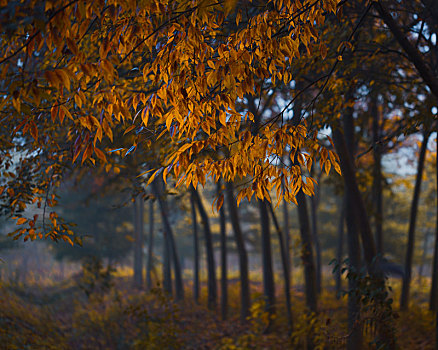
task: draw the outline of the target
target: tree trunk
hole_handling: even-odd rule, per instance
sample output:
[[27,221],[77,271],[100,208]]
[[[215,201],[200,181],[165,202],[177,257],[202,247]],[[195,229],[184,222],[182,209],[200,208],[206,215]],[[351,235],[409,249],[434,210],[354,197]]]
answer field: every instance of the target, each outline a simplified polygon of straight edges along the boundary
[[373,136],[373,156],[374,160],[373,175],[373,196],[375,228],[375,237],[377,254],[383,255],[384,251],[383,244],[383,231],[382,227],[383,223],[383,211],[382,166],[381,162],[382,156],[382,152],[380,142],[381,127],[380,126],[381,114],[377,102],[377,96],[372,96],[371,103],[372,124]]
[[241,287],[241,311],[240,315],[242,321],[245,321],[247,316],[249,315],[250,299],[249,279],[248,264],[248,259],[244,241],[243,234],[241,230],[236,202],[233,192],[233,184],[227,181],[226,186],[227,201],[230,219],[234,232],[237,250],[239,258],[240,281]]
[[284,283],[284,290],[286,301],[287,312],[289,327],[292,333],[293,326],[292,307],[291,303],[290,286],[290,279],[289,264],[286,251],[288,249],[285,243],[284,237],[277,219],[272,207],[272,203],[268,203],[271,214],[278,235],[281,257],[282,267],[283,271]]
[[141,194],[138,194],[134,200],[134,264],[133,268],[134,272],[134,284],[137,288],[141,288],[143,285],[143,219],[144,205],[144,201]]
[[[438,310],[437,306],[438,302],[438,218],[436,224],[435,240],[433,257],[432,276],[432,283],[430,292],[429,309],[429,310],[433,311],[437,311]],[[437,219],[438,217],[438,209],[437,211]]]
[[350,156],[346,142],[342,133],[337,127],[333,127],[333,139],[337,153],[340,159],[340,165],[344,180],[346,192],[351,194],[355,208],[357,224],[361,237],[362,241],[364,256],[369,271],[371,275],[379,275],[380,273],[378,266],[374,260],[376,256],[376,251],[374,239],[369,221],[367,212],[360,192],[356,181],[354,165]]
[[317,221],[318,221],[317,213],[319,201],[319,196],[320,176],[318,180],[318,185],[315,189],[315,193],[314,196],[310,197],[311,207],[311,213],[312,233],[312,237],[315,248],[316,278],[316,285],[317,293],[320,294],[322,286],[322,269],[321,252],[320,243],[318,235],[318,225]]
[[[361,253],[359,237],[357,227],[357,216],[359,213],[355,207],[355,199],[352,191],[347,183],[348,179],[344,173],[345,212],[347,231],[347,245],[350,269],[357,274],[360,270],[361,266]],[[355,293],[358,287],[358,281],[354,279],[348,279],[348,284],[349,290],[354,292],[349,294],[348,303],[348,330],[350,335],[347,340],[347,350],[363,349],[362,325],[360,322],[360,296]],[[353,110],[350,106],[345,112],[343,116],[343,121],[345,136],[345,140],[348,147],[346,156],[351,163],[354,164],[353,160],[356,152],[357,147],[355,139],[354,128]],[[355,172],[352,173],[355,179]],[[373,256],[376,254],[373,251]]]
[[340,294],[342,287],[342,275],[341,271],[343,263],[342,261],[343,257],[344,236],[345,216],[345,195],[342,201],[339,220],[338,229],[338,237],[337,254],[336,258],[339,266],[335,273],[336,291],[336,296],[338,300],[340,298]]
[[[257,200],[259,204],[259,208],[261,224],[261,241],[262,263],[263,283],[266,306],[266,310],[271,314],[275,313],[274,305],[275,303],[275,289],[273,275],[272,258],[270,238],[269,217],[265,200]],[[248,96],[248,109],[254,116],[254,120],[251,126],[251,132],[253,136],[257,135],[259,131],[259,127],[262,119],[262,115],[258,110],[255,103],[255,98],[252,96]]]
[[[432,274],[432,284],[430,294],[429,309],[433,311],[437,312],[437,320],[438,318],[438,275],[438,148],[437,146],[436,161],[436,185],[437,191],[436,196],[437,194],[436,217],[436,224],[435,239],[433,259]],[[438,346],[438,322],[436,326],[437,336],[436,340]],[[437,124],[437,136],[438,134],[438,122]]]
[[421,287],[423,274],[424,272],[424,268],[426,261],[427,255],[427,251],[429,240],[429,231],[428,231],[424,233],[423,241],[422,254],[420,264],[418,270],[418,282]]
[[317,312],[317,300],[316,277],[316,272],[314,260],[313,248],[311,232],[305,194],[301,190],[297,193],[296,197],[298,205],[298,212],[302,247],[301,248],[301,257],[304,267],[305,283],[306,305],[309,310],[313,312]]
[[[374,279],[377,288],[381,290],[386,290],[386,286],[384,276],[381,270],[380,260],[376,253],[374,240],[363,200],[356,182],[354,165],[351,159],[343,134],[336,126],[333,130],[333,140],[340,159],[340,164],[343,175],[346,192],[351,198],[354,206],[355,216],[361,237],[362,241],[364,256],[370,276]],[[392,325],[388,323],[391,320],[385,320],[384,322],[377,325],[377,329],[378,333],[377,340],[386,343],[389,349],[394,349],[396,345],[394,336],[392,332]],[[354,348],[357,349],[357,343]]]
[[193,194],[191,190],[190,194],[190,198],[192,215],[193,238],[194,258],[193,256],[194,262],[194,270],[193,272],[194,276],[193,285],[193,292],[195,303],[199,303],[200,288],[199,281],[199,246],[197,220],[196,210],[195,203],[195,199]]
[[152,199],[150,199],[149,206],[149,228],[148,251],[147,259],[146,274],[146,279],[147,289],[151,290],[152,286],[152,279],[151,275],[153,267],[153,256],[154,234],[154,203]]
[[[312,237],[305,194],[300,188],[296,196],[300,229],[301,241],[301,258],[304,267],[305,289],[306,306],[309,311],[316,313],[317,311],[317,299],[318,295],[316,285],[316,272],[314,260],[313,246]],[[314,348],[314,328],[309,322],[307,326],[311,328],[310,329],[307,335],[307,350],[310,350]]]
[[208,281],[208,308],[213,309],[217,306],[217,293],[216,270],[215,265],[213,244],[211,231],[207,212],[205,210],[198,192],[192,185],[191,190],[199,211],[204,229],[205,244],[207,259]]
[[258,200],[259,206],[261,225],[261,241],[262,261],[263,283],[264,291],[266,302],[266,310],[271,314],[275,314],[275,290],[274,277],[272,263],[271,243],[270,234],[270,225],[268,212],[267,205],[267,200]]
[[[227,319],[228,300],[227,271],[227,250],[226,227],[226,220],[224,206],[222,205],[219,211],[220,229],[220,240],[221,272],[221,315],[223,320]],[[217,184],[217,196],[219,197],[221,193],[221,181],[219,180]]]
[[181,269],[173,233],[169,220],[169,212],[167,207],[167,203],[157,181],[156,180],[152,182],[154,193],[158,200],[159,205],[164,228],[163,232],[165,233],[166,239],[165,239],[168,243],[168,249],[172,259],[174,267],[175,279],[175,286],[176,296],[177,300],[182,300],[184,296],[184,292],[183,285]]
[[435,349],[438,349],[438,311],[436,311],[435,314]]
[[417,172],[414,191],[411,206],[407,248],[405,260],[405,275],[403,279],[400,307],[403,310],[407,310],[409,305],[410,281],[411,283],[412,265],[413,255],[415,244],[415,232],[416,220],[421,189],[422,177],[427,146],[430,134],[428,131],[423,134],[423,139],[420,150],[417,167]]
[[[358,281],[355,279],[348,279],[348,289],[354,293],[349,294],[348,303],[348,331],[350,335],[347,340],[347,349],[350,350],[362,349],[363,345],[362,329],[362,325],[360,322],[360,296],[355,293],[358,287]],[[347,243],[350,269],[357,274],[360,271],[361,253],[359,238],[357,231],[356,220],[356,214],[353,201],[354,199],[351,192],[346,191],[345,198],[346,207],[345,212],[347,231]]]
[[[289,225],[289,220],[288,203],[284,199],[282,207],[283,209],[284,232],[284,245],[286,257],[286,262],[288,269],[288,276],[289,284],[288,289],[291,287],[292,283],[292,270],[293,270],[291,254],[290,230]],[[282,186],[284,186],[284,182],[282,182]]]
[[162,264],[163,270],[163,284],[164,290],[168,292],[170,294],[168,295],[173,295],[172,277],[171,266],[171,250],[167,231],[164,227],[164,222],[163,224],[163,266]]
[[[298,215],[300,228],[301,242],[301,257],[304,267],[306,305],[310,311],[317,312],[317,299],[316,276],[312,238],[312,235],[310,225],[306,198],[302,190],[299,190],[296,196],[298,207]],[[302,105],[300,100],[297,95],[293,108],[293,116],[291,124],[295,126],[299,125],[301,119]],[[298,80],[295,87],[296,91],[300,91],[302,83]],[[299,164],[296,158],[294,162],[295,165]]]

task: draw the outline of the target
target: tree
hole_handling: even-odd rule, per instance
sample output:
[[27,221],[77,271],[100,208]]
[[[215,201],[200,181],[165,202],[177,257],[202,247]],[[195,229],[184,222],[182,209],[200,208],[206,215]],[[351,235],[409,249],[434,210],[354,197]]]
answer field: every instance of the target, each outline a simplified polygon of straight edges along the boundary
[[[314,195],[310,199],[311,219],[312,233],[312,237],[315,249],[316,279],[316,287],[318,294],[321,294],[322,284],[322,270],[321,251],[320,240],[318,234],[318,215],[317,215],[320,198],[320,194],[319,186],[321,185],[320,180],[321,180],[322,172],[321,171],[317,177],[318,186],[315,191]],[[312,170],[314,169],[312,166],[311,174],[313,178]]]
[[[226,220],[225,211],[222,205],[219,211],[220,219],[220,245],[221,267],[221,312],[222,318],[224,321],[227,317],[228,305],[228,288],[227,265],[227,248],[226,225]],[[223,198],[221,193],[222,189],[222,185],[220,181],[217,184],[217,194],[218,198]]]
[[[375,2],[377,12],[388,27],[395,38],[406,54],[408,59],[415,67],[419,75],[435,97],[438,98],[438,80],[434,71],[429,67],[434,67],[433,61],[436,50],[436,42],[433,44],[432,35],[437,32],[438,24],[437,16],[438,14],[438,8],[436,3],[432,0],[421,1],[406,7],[406,11],[401,11],[397,14],[398,18],[395,19],[388,9],[385,1],[380,0]],[[418,14],[426,14],[425,18],[421,20],[428,28],[429,39],[421,33],[415,46],[412,42],[401,29],[400,22],[405,20],[404,16],[418,16]],[[419,50],[418,45],[421,41],[426,41],[425,45],[434,48],[424,53]],[[415,21],[412,21],[410,26],[408,27],[408,31],[414,31]]]
[[193,190],[190,193],[190,199],[192,216],[193,236],[193,246],[194,254],[193,252],[194,265],[193,276],[194,274],[193,287],[193,294],[195,302],[199,303],[199,293],[200,289],[199,276],[199,245],[198,232],[197,217],[195,204],[195,200]]
[[152,288],[152,280],[153,258],[154,236],[154,202],[151,198],[149,204],[149,230],[147,255],[146,276],[146,285],[149,290]]
[[133,207],[134,205],[134,285],[140,289],[143,285],[143,239],[144,233],[143,226],[144,204],[144,200],[142,195],[137,195],[134,200]]
[[400,307],[404,310],[408,309],[409,298],[409,294],[412,270],[412,264],[414,245],[416,220],[418,209],[419,198],[421,190],[421,186],[423,174],[424,164],[428,142],[430,134],[429,130],[425,130],[421,144],[417,167],[417,172],[411,208],[409,225],[408,238],[405,263],[405,275],[403,280],[402,291],[400,302]]
[[157,198],[159,206],[164,229],[163,228],[164,240],[165,270],[165,287],[168,291],[172,291],[171,280],[170,263],[172,262],[174,267],[175,281],[175,287],[176,297],[179,301],[184,298],[184,292],[181,268],[173,231],[168,218],[169,212],[165,196],[164,196],[162,183],[155,181],[152,184],[154,195]]
[[279,246],[283,271],[284,285],[284,292],[286,300],[287,314],[289,326],[291,331],[293,329],[293,325],[292,308],[290,290],[291,286],[290,277],[291,276],[290,271],[291,265],[290,260],[287,253],[288,248],[287,239],[284,238],[284,235],[281,229],[271,203],[268,204],[270,211],[278,235],[279,241]]
[[207,260],[208,278],[208,307],[214,309],[217,303],[217,293],[216,272],[214,256],[212,236],[210,226],[208,215],[202,203],[200,195],[194,187],[191,187],[191,194],[192,194],[200,214],[203,226],[204,226],[204,233],[205,239]]
[[229,216],[234,233],[239,260],[240,282],[240,304],[241,308],[240,312],[241,320],[245,321],[247,316],[249,315],[250,301],[249,270],[248,272],[248,258],[243,235],[240,225],[236,203],[233,191],[233,184],[226,182],[226,198],[228,206]]
[[343,201],[342,199],[342,204],[339,209],[340,212],[338,228],[338,239],[336,255],[336,259],[339,265],[335,272],[336,294],[336,298],[340,298],[341,289],[342,285],[342,278],[341,280],[342,275],[341,268],[343,260],[344,240],[345,215],[345,195]]
[[271,314],[275,314],[275,294],[274,273],[272,263],[272,253],[271,249],[270,228],[270,223],[268,209],[268,204],[267,200],[265,201],[258,201],[259,207],[261,226],[261,240],[262,262],[263,280],[263,284],[264,292],[266,300],[266,307],[267,311]]

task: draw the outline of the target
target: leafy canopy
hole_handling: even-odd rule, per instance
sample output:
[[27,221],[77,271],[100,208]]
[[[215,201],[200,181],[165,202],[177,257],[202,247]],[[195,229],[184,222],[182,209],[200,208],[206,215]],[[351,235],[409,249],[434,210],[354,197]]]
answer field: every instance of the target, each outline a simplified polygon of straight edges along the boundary
[[[11,1],[2,0],[1,4],[0,63],[2,131],[1,141],[4,152],[0,164],[3,175],[7,172],[7,162],[12,163],[19,146],[24,148],[24,160],[34,172],[30,186],[21,192],[13,191],[11,181],[0,184],[4,203],[8,202],[12,216],[17,214],[17,223],[26,226],[17,232],[36,238],[37,221],[21,217],[20,212],[32,201],[52,207],[57,201],[48,195],[51,186],[56,186],[71,163],[85,165],[104,165],[106,172],[119,172],[119,167],[108,158],[119,153],[123,156],[139,148],[147,149],[164,140],[167,145],[164,156],[144,160],[146,170],[151,170],[149,182],[159,173],[166,179],[170,174],[181,184],[204,184],[207,177],[240,182],[238,201],[245,197],[269,198],[269,190],[276,187],[278,199],[295,201],[295,194],[301,189],[308,194],[313,194],[314,179],[308,177],[304,181],[301,166],[311,167],[313,157],[320,156],[322,167],[328,172],[332,166],[339,172],[337,156],[319,144],[315,134],[309,134],[304,120],[294,124],[286,111],[293,102],[292,97],[281,112],[264,119],[256,132],[250,129],[255,116],[247,110],[238,110],[235,104],[251,95],[259,102],[263,94],[277,86],[291,86],[294,80],[293,67],[295,60],[318,51],[324,58],[327,51],[322,43],[318,43],[318,27],[324,23],[326,16],[336,12],[338,0],[298,0],[240,1],[192,0],[188,1],[134,0],[83,1],[79,0]],[[115,132],[133,133],[132,144],[111,153]],[[44,233],[54,238],[69,232],[56,221],[56,213],[51,212],[51,230]],[[299,161],[286,168],[278,166],[285,152]]]

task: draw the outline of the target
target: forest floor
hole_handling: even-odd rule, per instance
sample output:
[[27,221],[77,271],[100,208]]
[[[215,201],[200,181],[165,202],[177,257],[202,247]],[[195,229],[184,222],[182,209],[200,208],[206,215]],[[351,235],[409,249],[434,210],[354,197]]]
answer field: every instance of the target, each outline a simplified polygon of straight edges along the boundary
[[[245,323],[239,321],[239,297],[238,282],[229,285],[229,318],[221,321],[220,312],[206,309],[206,287],[202,288],[199,304],[193,303],[188,287],[185,302],[175,303],[159,287],[147,292],[132,288],[132,281],[126,277],[117,277],[110,285],[94,283],[88,298],[84,291],[91,287],[74,278],[46,286],[0,283],[0,349],[203,349],[305,349],[311,333],[316,349],[344,349],[347,334],[346,327],[346,297],[337,299],[334,292],[323,291],[319,303],[319,315],[305,313],[303,288],[296,288],[293,293],[293,306],[294,326],[292,334],[288,326],[283,298],[279,295],[276,307],[277,315],[273,320],[265,311],[259,283],[254,283],[253,288],[251,315]],[[412,306],[408,312],[396,312],[394,323],[398,346],[402,349],[434,349],[434,315],[427,310],[426,283],[422,282],[423,288],[414,288]],[[364,333],[367,341],[371,341],[375,333],[372,323],[364,326]],[[397,297],[398,284],[394,284],[395,301]],[[269,322],[271,331],[266,332]]]

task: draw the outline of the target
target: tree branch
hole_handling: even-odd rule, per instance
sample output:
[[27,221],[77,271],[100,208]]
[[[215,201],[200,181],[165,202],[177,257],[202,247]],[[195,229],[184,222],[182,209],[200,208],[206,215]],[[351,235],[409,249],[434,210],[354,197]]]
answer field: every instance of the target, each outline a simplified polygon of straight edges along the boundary
[[381,0],[375,2],[376,8],[380,16],[392,33],[409,58],[416,68],[421,77],[432,92],[438,99],[438,80],[433,71],[426,63],[423,56],[413,44],[409,40],[403,32]]

